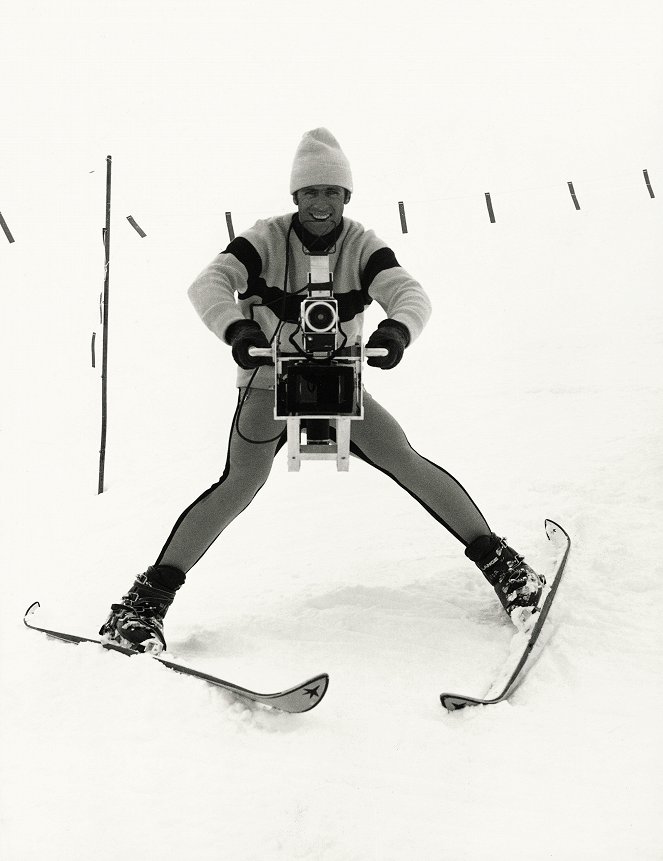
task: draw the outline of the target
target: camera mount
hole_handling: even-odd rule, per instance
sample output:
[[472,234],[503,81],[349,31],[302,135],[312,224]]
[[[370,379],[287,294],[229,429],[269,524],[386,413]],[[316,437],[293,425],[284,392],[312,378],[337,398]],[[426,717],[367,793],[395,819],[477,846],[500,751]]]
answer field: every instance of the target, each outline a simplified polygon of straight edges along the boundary
[[363,419],[363,397],[362,372],[364,357],[388,355],[385,348],[366,349],[361,342],[349,345],[340,323],[337,300],[334,296],[328,256],[311,255],[311,260],[307,296],[301,301],[299,326],[303,345],[296,344],[293,333],[289,340],[295,350],[286,352],[277,338],[270,348],[249,348],[250,356],[271,357],[275,370],[274,383],[275,397],[274,418],[287,421],[288,471],[299,471],[303,459],[336,461],[338,471],[349,471],[351,422]]

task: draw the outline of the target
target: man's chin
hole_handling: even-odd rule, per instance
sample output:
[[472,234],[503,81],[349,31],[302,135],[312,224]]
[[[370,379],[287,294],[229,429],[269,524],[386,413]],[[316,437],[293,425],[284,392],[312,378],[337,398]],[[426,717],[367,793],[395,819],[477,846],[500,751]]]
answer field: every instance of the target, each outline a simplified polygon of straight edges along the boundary
[[318,236],[323,236],[333,230],[336,224],[329,218],[323,221],[312,219],[308,219],[302,222],[304,227],[311,233]]

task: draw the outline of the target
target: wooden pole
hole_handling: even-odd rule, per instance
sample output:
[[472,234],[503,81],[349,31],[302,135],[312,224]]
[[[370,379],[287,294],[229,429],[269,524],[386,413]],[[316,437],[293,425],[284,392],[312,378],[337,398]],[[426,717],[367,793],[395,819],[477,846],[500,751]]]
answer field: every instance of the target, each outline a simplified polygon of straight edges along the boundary
[[578,212],[580,210],[580,206],[574,187],[573,182],[569,181],[567,183],[575,208]]
[[485,193],[485,198],[489,216],[490,223],[496,223],[496,221],[490,193]]
[[235,234],[233,225],[231,212],[227,211],[225,214],[228,233],[231,241],[235,239]]
[[407,235],[408,231],[404,206],[404,202],[399,200],[398,204],[402,233]]
[[101,442],[100,447],[98,494],[104,493],[105,458],[106,454],[107,422],[107,390],[108,346],[109,288],[110,260],[111,206],[111,184],[112,156],[108,155],[107,160],[106,183],[106,217],[104,235],[105,261],[105,272],[103,298],[103,336],[102,359],[102,372],[101,376],[102,388]]
[[0,212],[0,226],[5,234],[7,239],[9,243],[13,243],[15,241],[13,236],[4,218]]
[[128,221],[131,225],[134,228],[141,238],[145,238],[147,234],[145,232],[137,223],[133,216],[130,215],[126,217]]

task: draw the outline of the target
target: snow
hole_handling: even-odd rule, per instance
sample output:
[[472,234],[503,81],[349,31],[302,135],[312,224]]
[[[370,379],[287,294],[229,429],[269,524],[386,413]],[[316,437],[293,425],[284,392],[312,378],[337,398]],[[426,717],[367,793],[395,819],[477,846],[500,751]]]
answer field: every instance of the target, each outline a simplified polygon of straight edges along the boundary
[[[330,41],[312,37],[315,12],[286,3],[234,9],[223,4],[119,3],[114,13],[90,3],[13,12],[6,67],[22,74],[2,98],[12,122],[2,163],[0,208],[17,242],[0,244],[3,297],[2,365],[3,589],[0,634],[0,855],[10,861],[156,858],[167,861],[482,859],[661,859],[662,568],[658,544],[662,503],[661,121],[652,107],[660,90],[660,9],[652,2],[628,4],[468,4],[462,15],[414,4],[409,17],[368,4],[323,18]],[[166,619],[170,654],[191,665],[264,692],[284,688],[324,670],[332,679],[323,704],[299,717],[253,707],[150,661],[57,642],[23,629],[22,614],[37,599],[37,622],[91,636],[136,574],[152,562],[180,511],[221,474],[236,395],[231,357],[196,318],[186,299],[186,286],[226,242],[224,212],[232,209],[236,231],[291,206],[283,190],[300,133],[318,124],[329,125],[351,157],[357,190],[347,212],[391,243],[401,263],[428,288],[435,308],[431,323],[394,372],[367,371],[366,388],[401,420],[413,446],[459,478],[497,530],[535,566],[548,571],[553,559],[542,525],[547,516],[562,523],[575,544],[546,630],[547,644],[523,685],[506,704],[448,714],[439,705],[441,690],[484,696],[519,640],[487,585],[452,538],[397,486],[356,460],[345,475],[328,463],[307,463],[290,475],[281,452],[267,485],[193,570]],[[99,293],[102,287],[105,154],[114,158],[107,488],[97,496],[100,372],[89,367],[92,331],[100,360]],[[342,65],[341,81],[371,85],[356,103],[309,71],[320,52]],[[401,235],[396,201],[404,199],[410,233]],[[246,110],[257,92],[273,113]],[[490,189],[497,221],[490,225],[483,195]],[[565,183],[572,179],[582,210],[575,211]],[[147,233],[142,240],[125,221],[130,213]],[[658,197],[650,199],[641,173],[646,167]],[[241,41],[251,37],[248,68]],[[371,307],[367,329],[381,318]]]

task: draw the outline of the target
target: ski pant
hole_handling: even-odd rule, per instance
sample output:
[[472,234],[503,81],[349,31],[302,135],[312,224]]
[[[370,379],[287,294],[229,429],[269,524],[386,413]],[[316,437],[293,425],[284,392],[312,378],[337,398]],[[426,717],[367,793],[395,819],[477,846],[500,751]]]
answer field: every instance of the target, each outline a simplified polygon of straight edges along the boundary
[[[245,389],[241,389],[231,429],[226,465],[222,477],[193,502],[179,517],[155,564],[172,565],[185,573],[193,567],[230,523],[248,506],[267,480],[276,454],[287,440],[286,421],[273,418],[274,392],[266,389],[251,389],[242,404]],[[415,451],[410,445],[399,423],[365,391],[364,396],[364,419],[351,422],[351,454],[381,471],[401,486],[453,535],[466,546],[476,538],[491,532],[485,519],[466,491],[453,476]]]

